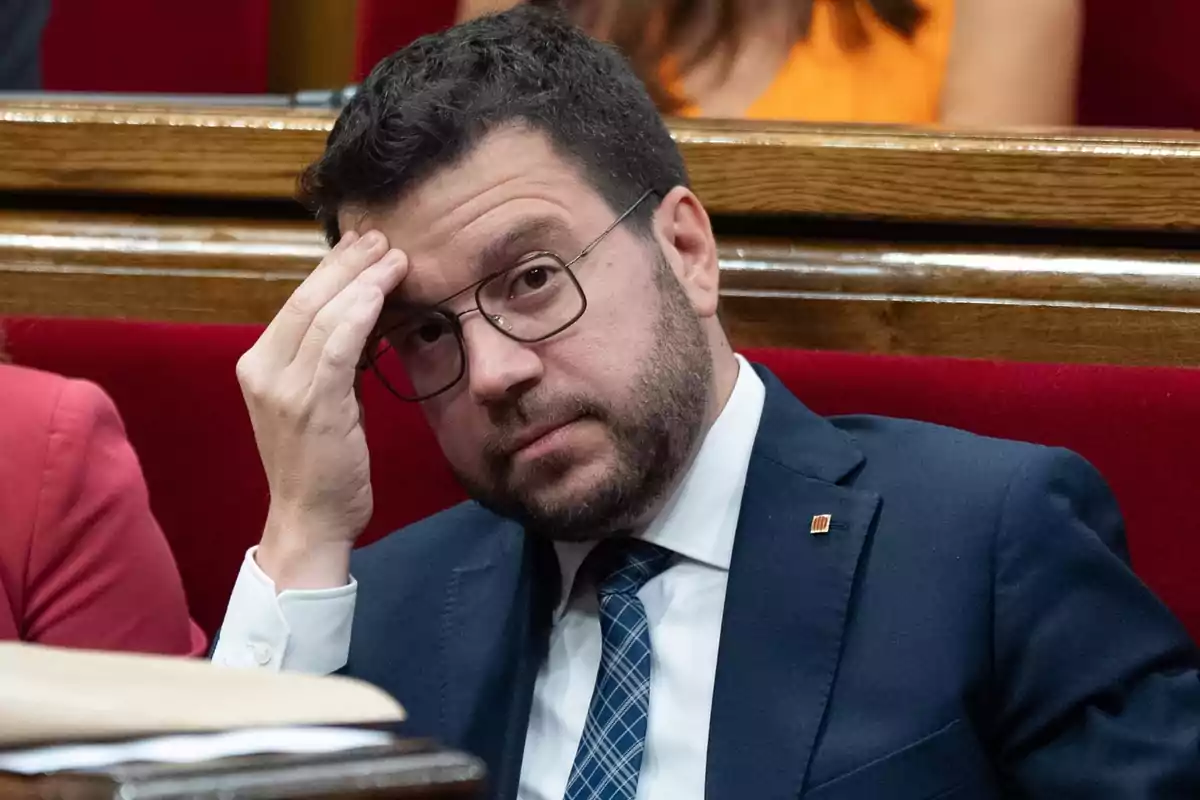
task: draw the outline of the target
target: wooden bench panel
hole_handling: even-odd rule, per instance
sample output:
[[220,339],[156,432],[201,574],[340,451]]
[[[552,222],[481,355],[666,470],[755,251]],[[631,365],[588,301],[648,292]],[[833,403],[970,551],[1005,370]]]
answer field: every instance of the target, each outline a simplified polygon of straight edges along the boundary
[[[867,127],[687,122],[674,126],[697,191],[712,212],[722,251],[724,320],[737,344],[1049,361],[1200,365],[1200,137],[1188,134],[1028,133],[1009,135]],[[41,103],[0,107],[0,315],[59,315],[211,322],[266,322],[326,249],[319,233],[291,199],[298,171],[319,154],[334,117],[328,112],[251,108],[106,106]]]
[[0,212],[0,315],[65,316],[131,318],[200,322],[258,322],[270,319],[327,248],[312,223],[133,217],[119,214],[53,214]]
[[334,118],[328,113],[283,109],[195,109],[187,107],[0,105],[0,191],[12,192],[85,192],[103,194],[149,194],[170,197],[203,197],[249,199],[290,199],[294,193],[297,175],[321,151]]
[[1200,251],[1095,251],[1084,249],[1011,248],[1000,253],[988,248],[866,245],[845,242],[801,243],[786,247],[777,243],[725,242],[722,249],[723,320],[738,346],[780,346],[917,355],[934,355],[1033,361],[1200,366]]
[[[888,127],[792,125],[681,120],[672,129],[686,157],[695,189],[712,213],[810,215],[860,219],[1014,224],[1095,228],[1200,231],[1200,135],[1177,133],[1044,132],[1003,135]],[[293,196],[296,173],[320,153],[334,117],[330,112],[276,109],[0,104],[0,191],[66,191],[284,200]]]
[[1075,228],[1200,230],[1200,134],[1131,133],[1124,136],[1088,131],[1032,133],[1002,135],[893,127],[764,125],[710,121],[675,125],[674,133],[683,150],[698,194],[712,213],[827,216],[896,221],[1016,224]]
[[[1093,250],[1085,248],[1011,247],[1004,249],[959,245],[888,245],[870,242],[722,238],[723,319],[738,346],[778,346],[1049,361],[1200,365],[1200,252],[1165,250]],[[266,322],[327,249],[315,226],[306,222],[135,217],[118,214],[57,214],[0,212],[0,315],[109,317],[201,322]]]

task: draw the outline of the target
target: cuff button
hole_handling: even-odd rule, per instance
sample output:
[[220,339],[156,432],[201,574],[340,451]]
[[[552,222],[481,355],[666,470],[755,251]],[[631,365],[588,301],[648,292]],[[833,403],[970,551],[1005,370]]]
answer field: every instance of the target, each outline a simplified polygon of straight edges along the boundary
[[260,642],[256,642],[249,645],[255,662],[258,666],[265,666],[271,663],[273,655],[270,647],[266,643]]

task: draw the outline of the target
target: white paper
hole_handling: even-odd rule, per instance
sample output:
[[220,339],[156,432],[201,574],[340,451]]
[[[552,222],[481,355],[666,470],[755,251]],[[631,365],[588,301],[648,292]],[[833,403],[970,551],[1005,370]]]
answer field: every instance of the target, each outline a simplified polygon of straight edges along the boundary
[[390,695],[371,685],[346,678],[218,667],[205,661],[125,653],[98,653],[22,643],[0,643],[0,749],[49,742],[62,745],[125,738],[287,727],[325,727],[399,722],[404,719],[404,711]]
[[51,746],[0,753],[0,770],[28,775],[65,771],[93,770],[128,762],[193,763],[228,757],[271,753],[288,754],[311,754],[341,752],[361,748],[385,745],[395,740],[391,734],[380,731],[323,727],[254,728],[222,733],[163,736],[124,742]]

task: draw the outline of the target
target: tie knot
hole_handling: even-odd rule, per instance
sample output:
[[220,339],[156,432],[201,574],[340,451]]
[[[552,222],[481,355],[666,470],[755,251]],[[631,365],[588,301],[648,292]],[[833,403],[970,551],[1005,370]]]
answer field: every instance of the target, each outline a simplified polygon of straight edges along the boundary
[[642,540],[622,538],[600,542],[589,556],[598,594],[602,597],[613,595],[634,595],[650,580],[669,566],[672,556],[670,551]]

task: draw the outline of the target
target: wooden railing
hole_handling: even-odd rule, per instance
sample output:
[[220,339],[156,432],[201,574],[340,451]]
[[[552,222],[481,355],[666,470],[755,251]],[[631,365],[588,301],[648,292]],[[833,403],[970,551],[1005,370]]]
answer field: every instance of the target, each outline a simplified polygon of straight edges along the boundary
[[[737,344],[1058,361],[1200,365],[1200,138],[1183,135],[1042,133],[1004,136],[855,127],[755,126],[691,122],[674,127],[698,194],[709,209],[722,246],[723,316]],[[292,198],[297,172],[319,154],[334,117],[329,113],[285,110],[42,105],[0,106],[0,315],[90,316],[212,322],[266,322],[325,249],[320,234]]]

